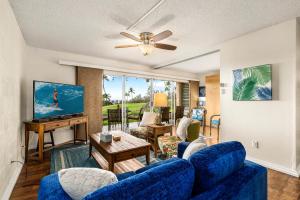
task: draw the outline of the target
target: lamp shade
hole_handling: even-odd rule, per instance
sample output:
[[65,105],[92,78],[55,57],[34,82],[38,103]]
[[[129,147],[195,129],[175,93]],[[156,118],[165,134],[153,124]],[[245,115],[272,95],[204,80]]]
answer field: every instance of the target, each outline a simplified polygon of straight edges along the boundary
[[167,107],[168,104],[167,99],[167,95],[164,93],[155,93],[154,96],[154,107]]

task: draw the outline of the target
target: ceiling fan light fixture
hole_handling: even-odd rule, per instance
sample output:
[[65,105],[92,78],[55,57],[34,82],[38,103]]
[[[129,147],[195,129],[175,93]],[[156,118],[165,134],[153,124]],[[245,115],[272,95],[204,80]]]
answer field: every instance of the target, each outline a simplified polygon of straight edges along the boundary
[[146,56],[152,53],[153,49],[154,49],[154,45],[152,44],[139,44],[139,47],[142,52],[144,56]]

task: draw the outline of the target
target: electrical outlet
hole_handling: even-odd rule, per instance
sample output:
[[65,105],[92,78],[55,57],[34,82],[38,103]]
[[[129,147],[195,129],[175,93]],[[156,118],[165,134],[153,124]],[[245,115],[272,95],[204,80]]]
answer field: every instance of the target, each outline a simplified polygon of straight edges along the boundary
[[258,149],[259,147],[259,142],[254,140],[252,142],[252,147]]

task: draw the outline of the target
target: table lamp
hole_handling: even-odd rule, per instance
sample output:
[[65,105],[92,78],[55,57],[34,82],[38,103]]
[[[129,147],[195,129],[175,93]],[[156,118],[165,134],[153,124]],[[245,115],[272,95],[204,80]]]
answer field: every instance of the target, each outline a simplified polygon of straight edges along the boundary
[[[155,93],[154,96],[153,106],[159,108],[159,112],[161,115],[161,107],[167,107],[168,103],[167,99],[167,95],[164,93]],[[157,124],[161,124],[161,122],[157,122]]]

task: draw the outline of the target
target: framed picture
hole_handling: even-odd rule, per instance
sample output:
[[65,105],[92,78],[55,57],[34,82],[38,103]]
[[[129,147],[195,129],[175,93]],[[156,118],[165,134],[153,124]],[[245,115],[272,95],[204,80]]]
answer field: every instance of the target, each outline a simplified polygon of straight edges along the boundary
[[241,69],[233,70],[233,76],[234,80],[233,87],[233,100],[236,101],[261,101],[272,100],[272,74],[271,65],[267,64],[266,65],[262,65],[253,67],[245,68]]
[[199,89],[199,97],[205,97],[206,95],[206,93],[205,86],[200,86]]

